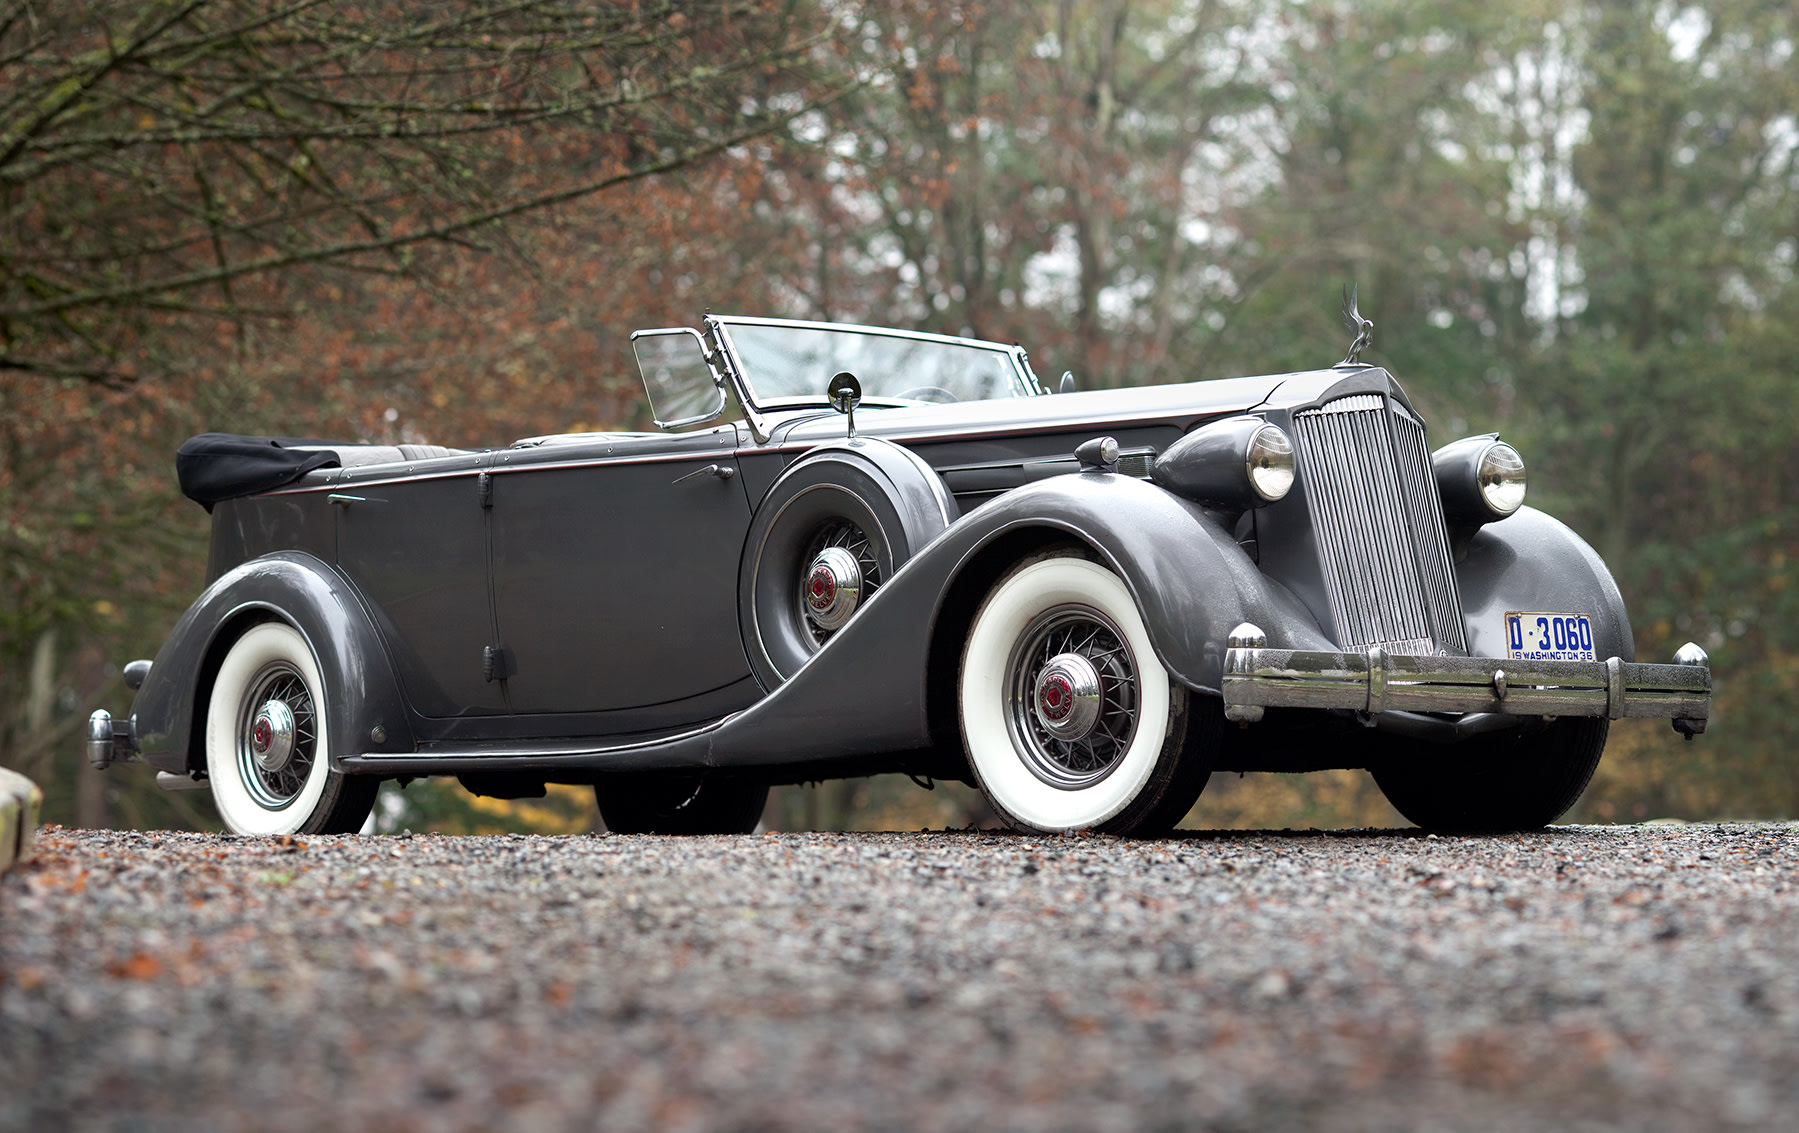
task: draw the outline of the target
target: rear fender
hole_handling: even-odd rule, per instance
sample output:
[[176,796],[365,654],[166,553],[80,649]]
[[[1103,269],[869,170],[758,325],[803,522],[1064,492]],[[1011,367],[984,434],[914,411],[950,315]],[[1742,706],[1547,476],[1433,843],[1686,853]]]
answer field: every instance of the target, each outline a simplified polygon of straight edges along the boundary
[[[333,766],[346,754],[410,752],[415,748],[397,681],[378,633],[347,583],[326,562],[302,552],[284,551],[246,562],[218,578],[183,615],[163,646],[133,704],[133,727],[143,760],[157,768],[179,774],[204,768],[204,724],[215,674],[231,645],[249,626],[262,621],[283,621],[295,627],[309,643],[326,683],[326,726]],[[373,741],[374,729],[383,728],[384,742]]]
[[1626,662],[1634,661],[1634,639],[1621,593],[1599,554],[1567,526],[1537,509],[1524,507],[1507,519],[1487,524],[1474,534],[1456,568],[1470,655],[1503,659],[1506,655],[1504,619],[1508,611],[1584,612],[1592,617],[1595,654],[1600,659],[1615,656]]

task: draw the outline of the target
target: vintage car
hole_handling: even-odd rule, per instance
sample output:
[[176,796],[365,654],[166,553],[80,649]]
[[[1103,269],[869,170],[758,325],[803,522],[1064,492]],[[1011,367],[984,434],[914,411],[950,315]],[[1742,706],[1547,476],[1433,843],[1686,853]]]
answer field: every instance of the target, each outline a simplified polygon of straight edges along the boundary
[[129,665],[130,717],[92,715],[87,750],[94,765],[141,758],[170,786],[209,785],[226,826],[246,834],[356,831],[382,779],[452,774],[478,794],[530,798],[548,782],[591,784],[609,828],[637,832],[749,832],[772,784],[891,772],[975,783],[1003,819],[1025,830],[1160,834],[1183,818],[1214,771],[1366,768],[1407,819],[1446,832],[1538,828],[1564,813],[1588,784],[1614,718],[1663,716],[1688,737],[1704,729],[1711,690],[1707,655],[1690,643],[1667,665],[1637,664],[1623,599],[1599,556],[1564,524],[1527,506],[1522,459],[1493,433],[1429,449],[1423,419],[1393,376],[1356,358],[1316,371],[1140,388],[1047,391],[1017,346],[893,329],[708,314],[702,327],[640,331],[632,337],[660,433],[577,433],[474,451],[206,435],[177,457],[184,491],[213,511],[208,584],[153,661]]

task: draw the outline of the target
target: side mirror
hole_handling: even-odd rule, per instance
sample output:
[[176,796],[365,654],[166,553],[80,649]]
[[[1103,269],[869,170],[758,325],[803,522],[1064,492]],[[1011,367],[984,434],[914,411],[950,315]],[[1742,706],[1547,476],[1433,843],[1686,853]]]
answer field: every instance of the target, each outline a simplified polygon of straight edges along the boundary
[[712,370],[703,338],[692,328],[672,328],[633,332],[632,343],[655,421],[660,428],[671,429],[713,420],[722,415],[727,401],[723,381]]
[[1074,376],[1071,371],[1065,371],[1061,377],[1059,385],[1059,392],[1063,394],[1075,392],[1077,388],[1076,382]]
[[848,437],[853,440],[856,436],[853,413],[855,408],[860,403],[862,391],[858,379],[850,371],[841,371],[833,376],[827,386],[827,394],[834,409],[848,417]]

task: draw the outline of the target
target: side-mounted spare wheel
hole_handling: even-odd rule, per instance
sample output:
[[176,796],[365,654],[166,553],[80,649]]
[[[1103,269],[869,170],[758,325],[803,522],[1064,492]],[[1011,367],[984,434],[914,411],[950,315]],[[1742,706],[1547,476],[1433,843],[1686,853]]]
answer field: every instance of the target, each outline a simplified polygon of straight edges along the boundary
[[379,783],[374,776],[348,776],[331,771],[326,707],[328,694],[319,665],[303,635],[283,622],[262,622],[251,627],[230,646],[214,681],[205,723],[205,749],[209,781],[220,817],[231,832],[249,835],[353,833],[360,828],[370,812]]
[[786,681],[841,628],[907,560],[944,531],[956,514],[954,499],[929,465],[906,449],[873,437],[815,448],[790,466],[769,490],[752,521],[740,569],[740,626],[752,669],[764,687],[771,690]]
[[962,656],[957,701],[963,740],[978,785],[997,812],[1015,827],[1046,832],[1092,829],[1104,833],[1151,836],[1167,832],[1187,813],[1205,786],[1222,727],[1221,704],[1214,698],[1191,694],[1162,668],[1130,590],[1108,568],[1069,549],[1026,559],[998,582],[976,613]]

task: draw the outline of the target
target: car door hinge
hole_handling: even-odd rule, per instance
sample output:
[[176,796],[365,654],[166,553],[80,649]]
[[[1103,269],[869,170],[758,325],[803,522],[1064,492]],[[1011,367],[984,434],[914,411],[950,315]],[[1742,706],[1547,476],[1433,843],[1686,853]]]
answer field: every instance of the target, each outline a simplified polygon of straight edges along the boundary
[[480,472],[477,478],[477,490],[479,506],[484,509],[490,509],[493,505],[493,476],[487,472]]
[[489,645],[483,647],[482,664],[483,679],[487,682],[508,680],[512,674],[512,670],[508,651],[498,645]]

